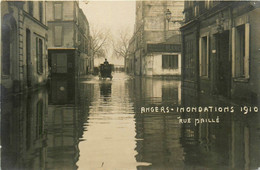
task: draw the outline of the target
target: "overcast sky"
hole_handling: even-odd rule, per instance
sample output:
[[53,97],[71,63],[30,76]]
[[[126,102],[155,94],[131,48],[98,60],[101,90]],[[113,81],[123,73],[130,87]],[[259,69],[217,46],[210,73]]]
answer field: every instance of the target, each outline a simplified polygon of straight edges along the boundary
[[[134,29],[135,17],[135,1],[88,1],[88,4],[83,3],[85,2],[80,2],[80,6],[84,12],[90,24],[90,28],[92,24],[93,25],[101,27],[108,28],[111,32],[113,36],[118,36],[117,32],[120,30],[124,30],[128,28],[132,35]],[[121,60],[120,63],[122,62]],[[113,63],[116,64],[118,63]]]

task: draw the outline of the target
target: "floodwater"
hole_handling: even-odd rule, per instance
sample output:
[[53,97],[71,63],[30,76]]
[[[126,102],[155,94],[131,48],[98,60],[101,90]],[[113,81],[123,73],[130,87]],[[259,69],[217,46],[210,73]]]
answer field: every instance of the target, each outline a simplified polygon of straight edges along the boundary
[[[71,79],[59,77],[53,78],[48,87],[26,94],[8,97],[1,104],[1,166],[3,170],[71,170],[75,169],[86,170],[130,170],[134,169],[143,170],[175,170],[190,169],[200,170],[215,169],[254,170],[260,168],[260,117],[256,107],[250,104],[243,104],[248,107],[241,111],[240,105],[220,97],[202,96],[192,97],[182,94],[181,81],[156,78],[149,78],[131,77],[121,73],[114,73],[114,80],[100,80],[96,77],[86,77],[76,82]],[[208,109],[202,111],[200,107]],[[249,111],[245,115],[245,110]]]

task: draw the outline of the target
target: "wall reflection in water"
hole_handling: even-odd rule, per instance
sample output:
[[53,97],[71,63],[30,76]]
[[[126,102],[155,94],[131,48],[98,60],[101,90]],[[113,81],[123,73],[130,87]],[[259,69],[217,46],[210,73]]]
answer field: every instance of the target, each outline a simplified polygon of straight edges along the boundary
[[16,95],[4,100],[1,104],[1,143],[2,147],[1,158],[1,163],[2,169],[44,169],[47,156],[47,134],[45,124],[45,117],[47,113],[48,96],[45,89],[42,89],[27,95]]
[[[259,129],[259,115],[254,115],[253,117],[239,116],[239,113],[233,115],[221,116],[222,121],[220,125],[216,125],[208,123],[201,124],[196,127],[188,126],[182,126],[182,135],[181,142],[184,148],[185,154],[185,165],[190,168],[196,166],[194,167],[206,168],[227,169],[256,169],[260,167],[259,162],[260,154],[259,150],[260,148],[259,144],[260,140],[259,138],[260,134]],[[213,117],[212,114],[204,115],[204,116]]]
[[253,113],[245,115],[238,110],[239,106],[230,101],[220,100],[216,98],[200,95],[195,98],[185,95],[187,96],[183,96],[183,105],[186,106],[227,106],[236,108],[234,113],[227,112],[227,113],[202,113],[198,114],[190,113],[181,114],[183,118],[191,117],[215,119],[219,115],[220,122],[219,124],[209,123],[203,123],[196,126],[193,124],[184,124],[182,127],[182,135],[181,142],[185,151],[185,166],[190,168],[193,167],[224,169],[256,169],[260,167],[260,144],[259,146],[260,138],[260,118],[259,113]]
[[176,105],[174,106],[181,104],[181,83],[180,81],[172,80],[164,80],[157,78],[144,78],[136,77],[135,79],[128,81],[128,87],[130,98],[134,100],[137,104],[139,100],[140,102],[140,106],[149,106],[156,105],[156,106],[160,105],[171,106]]
[[[260,137],[260,120],[259,113],[248,115],[244,115],[238,112],[232,113],[179,113],[175,112],[167,114],[159,113],[154,113],[151,112],[135,115],[136,123],[136,139],[137,137],[136,149],[138,153],[136,156],[136,161],[152,163],[150,166],[138,166],[138,169],[227,169],[257,169],[260,165]],[[144,106],[149,107],[156,103],[156,106],[170,106],[172,101],[175,106],[235,106],[229,101],[222,101],[216,98],[206,96],[200,96],[194,97],[181,95],[181,102],[179,102],[179,95],[175,89],[171,85],[167,90],[167,84],[175,84],[170,81],[160,81],[153,83],[157,80],[147,81],[137,79],[131,83],[130,91],[139,87],[137,91],[130,96],[135,103],[135,112],[140,114],[140,107]],[[205,123],[195,126],[194,123],[188,124],[180,124],[177,117],[186,118],[216,118],[218,115],[220,119],[220,124]],[[153,88],[157,83],[156,89],[157,93],[154,92]],[[143,91],[150,91],[150,93]]]
[[1,106],[1,143],[2,147],[1,162],[2,169],[22,169],[31,170],[42,169],[77,169],[76,163],[79,157],[79,153],[78,144],[81,139],[84,130],[83,128],[84,118],[87,117],[85,110],[89,106],[85,105],[85,100],[81,100],[81,97],[86,98],[86,94],[82,93],[79,95],[79,84],[71,79],[59,78],[53,78],[49,86],[48,92],[46,89],[42,89],[26,94],[14,96],[4,100]]
[[78,106],[80,104],[79,95],[79,85],[74,79],[61,77],[53,77],[50,84],[49,95],[48,115],[46,117],[46,124],[48,124],[47,143],[48,146],[47,151],[48,158],[47,156],[46,167],[49,169],[77,169],[76,163],[79,157],[79,151],[78,147],[79,139],[83,132],[82,126],[83,126],[81,119],[84,115],[79,111]]
[[141,79],[137,78],[129,81],[129,93],[131,98],[134,103],[135,107],[136,135],[136,147],[137,155],[135,156],[137,162],[146,162],[150,164],[136,166],[138,170],[139,169],[183,169],[184,165],[184,151],[180,142],[181,134],[181,126],[178,122],[177,118],[178,114],[161,113],[161,112],[156,113],[151,112],[145,113],[140,114],[140,108],[145,107],[147,108],[156,106],[163,107],[173,106],[177,106],[181,104],[181,85],[180,81],[172,80],[167,80],[147,78]]

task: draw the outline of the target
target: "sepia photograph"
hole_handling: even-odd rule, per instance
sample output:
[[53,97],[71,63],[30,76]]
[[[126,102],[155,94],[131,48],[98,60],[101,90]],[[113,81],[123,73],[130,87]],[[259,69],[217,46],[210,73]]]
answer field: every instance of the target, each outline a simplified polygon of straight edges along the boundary
[[0,128],[1,138],[0,145],[1,157],[0,170],[260,170],[260,18],[260,1],[245,0],[95,0],[1,0],[1,13],[0,98]]

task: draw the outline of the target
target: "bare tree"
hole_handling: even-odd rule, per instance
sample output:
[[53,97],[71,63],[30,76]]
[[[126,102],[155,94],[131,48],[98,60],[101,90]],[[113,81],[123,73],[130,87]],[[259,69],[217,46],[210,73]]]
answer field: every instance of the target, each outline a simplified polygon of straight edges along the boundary
[[110,30],[109,30],[105,28],[98,27],[97,25],[93,25],[90,30],[91,34],[91,38],[90,40],[91,44],[90,49],[91,47],[92,54],[94,58],[105,58],[108,52],[109,45],[111,40],[111,37]]
[[117,33],[119,33],[119,37],[114,41],[113,42],[113,48],[114,52],[113,53],[116,57],[121,58],[121,57],[126,58],[129,53],[129,42],[131,37],[129,29],[128,28],[126,29],[121,30]]

